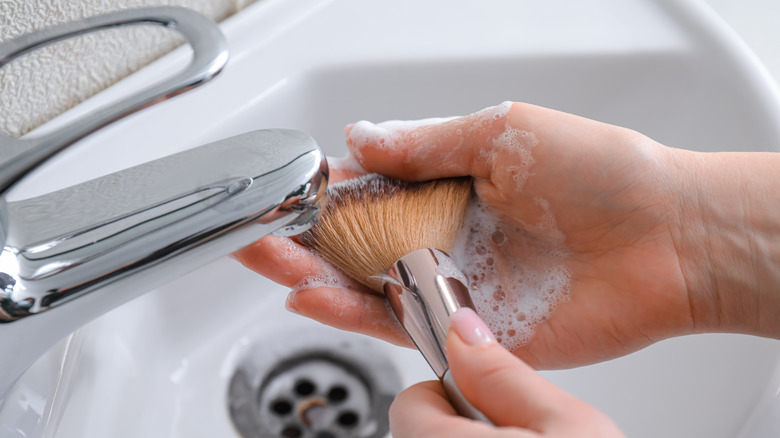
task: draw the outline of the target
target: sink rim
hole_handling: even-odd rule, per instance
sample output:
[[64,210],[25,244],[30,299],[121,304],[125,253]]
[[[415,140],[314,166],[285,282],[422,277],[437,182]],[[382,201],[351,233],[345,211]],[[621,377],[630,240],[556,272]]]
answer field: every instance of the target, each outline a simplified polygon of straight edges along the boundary
[[[756,95],[764,99],[763,105],[770,116],[780,115],[780,98],[777,91],[777,87],[752,54],[744,51],[744,44],[730,35],[731,31],[701,2],[693,0],[678,1],[679,6],[674,6],[673,2],[665,0],[657,3],[668,8],[677,8],[687,14],[702,14],[697,23],[703,28],[697,30],[711,32],[719,38],[711,42],[726,58],[736,62],[735,67],[744,73],[744,77],[756,91]],[[156,119],[156,125],[161,126],[168,122],[176,119],[177,113],[180,109],[220,93],[219,78],[214,86],[209,85],[204,93],[196,92],[189,95],[181,96],[171,103],[151,108],[110,128],[96,137],[87,139],[79,148],[85,150],[106,139],[127,133]],[[289,5],[274,1],[260,2],[246,11],[224,22],[222,26],[231,45],[250,31],[246,22],[252,19],[266,19],[274,14],[293,16],[303,8],[316,2],[306,0],[289,0]],[[117,87],[87,102],[88,105],[100,105],[101,101],[123,87],[134,87],[145,78],[166,70],[172,66],[181,64],[186,57],[186,53],[180,50],[160,60],[141,73],[120,83]],[[214,121],[209,126],[198,126],[197,132],[183,138],[175,147],[184,148],[194,145],[196,137],[214,135],[219,129],[220,121]],[[274,32],[283,33],[292,28],[269,30],[269,38],[273,40]],[[331,1],[322,4],[313,14],[337,2]],[[131,141],[146,137],[136,135],[129,137]],[[273,83],[266,89],[273,91],[278,81]],[[234,58],[237,63],[251,55]],[[87,105],[73,112],[86,110]],[[775,136],[780,139],[780,127]],[[171,136],[161,135],[162,141]],[[60,122],[67,121],[68,114]]]

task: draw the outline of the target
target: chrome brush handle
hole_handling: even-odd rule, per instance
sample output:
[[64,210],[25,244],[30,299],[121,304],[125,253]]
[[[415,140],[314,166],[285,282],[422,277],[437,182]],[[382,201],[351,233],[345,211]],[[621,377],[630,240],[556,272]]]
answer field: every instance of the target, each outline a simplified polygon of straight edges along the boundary
[[64,127],[40,137],[25,139],[16,138],[0,132],[0,193],[4,193],[10,186],[42,162],[71,144],[99,129],[134,112],[193,88],[209,80],[222,70],[228,59],[227,42],[216,24],[209,19],[189,9],[178,7],[149,7],[116,12],[52,26],[0,44],[0,68],[17,58],[39,48],[67,39],[92,32],[130,25],[158,25],[179,32],[193,49],[193,58],[189,65],[181,72],[128,98],[99,109]]
[[410,253],[400,258],[389,270],[386,277],[383,277],[385,294],[398,320],[407,332],[440,380],[451,403],[458,413],[465,417],[489,423],[491,422],[465,398],[456,385],[451,375],[445,347],[447,335],[450,327],[449,316],[461,307],[474,308],[469,292],[465,276],[446,253],[432,248],[425,248]]

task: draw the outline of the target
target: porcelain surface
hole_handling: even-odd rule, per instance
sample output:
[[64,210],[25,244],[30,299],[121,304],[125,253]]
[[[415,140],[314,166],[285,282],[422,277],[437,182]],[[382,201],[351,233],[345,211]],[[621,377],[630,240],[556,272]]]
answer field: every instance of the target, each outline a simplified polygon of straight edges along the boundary
[[[667,145],[703,151],[746,150],[775,151],[780,141],[780,102],[775,84],[738,39],[706,6],[696,0],[598,0],[593,2],[485,0],[480,2],[452,1],[264,0],[223,23],[232,56],[223,75],[200,89],[155,106],[107,128],[68,150],[18,187],[14,196],[21,199],[67,185],[241,132],[263,128],[295,128],[311,133],[330,156],[344,156],[343,126],[358,120],[410,119],[465,114],[508,100],[530,102],[635,129]],[[81,437],[88,436],[139,437],[237,436],[226,408],[227,382],[243,352],[258,337],[272,332],[284,336],[302,329],[332,330],[282,310],[287,290],[247,271],[226,257],[120,307],[80,329],[43,357],[24,377],[0,413],[0,430],[12,436]],[[698,335],[668,340],[626,357],[578,369],[543,373],[560,386],[607,412],[630,437],[758,437],[758,420],[770,409],[780,387],[780,342],[739,335]],[[120,83],[51,124],[66,123],[69,117],[130,91],[186,62],[187,52],[178,51]],[[404,386],[433,376],[418,353],[375,341],[401,371]],[[184,297],[191,305],[179,307]]]

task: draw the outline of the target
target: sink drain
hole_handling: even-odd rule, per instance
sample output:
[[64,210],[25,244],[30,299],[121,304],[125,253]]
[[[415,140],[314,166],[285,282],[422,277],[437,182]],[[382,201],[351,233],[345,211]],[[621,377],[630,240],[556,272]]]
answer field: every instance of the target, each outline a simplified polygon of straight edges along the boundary
[[387,412],[392,401],[401,388],[400,376],[389,360],[365,339],[355,335],[327,330],[301,330],[289,333],[284,340],[274,339],[258,342],[240,363],[230,382],[228,394],[229,410],[235,426],[244,438],[370,438],[386,436],[389,430]]

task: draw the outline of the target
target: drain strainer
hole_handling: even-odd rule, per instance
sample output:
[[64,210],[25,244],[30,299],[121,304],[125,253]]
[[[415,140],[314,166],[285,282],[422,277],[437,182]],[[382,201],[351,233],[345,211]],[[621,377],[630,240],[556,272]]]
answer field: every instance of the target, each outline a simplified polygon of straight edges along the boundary
[[328,330],[301,330],[294,332],[286,331],[285,340],[274,339],[258,342],[240,363],[230,382],[228,397],[230,413],[236,427],[244,438],[370,438],[386,436],[389,430],[387,412],[392,401],[401,388],[400,376],[389,360],[365,339],[356,335]]

